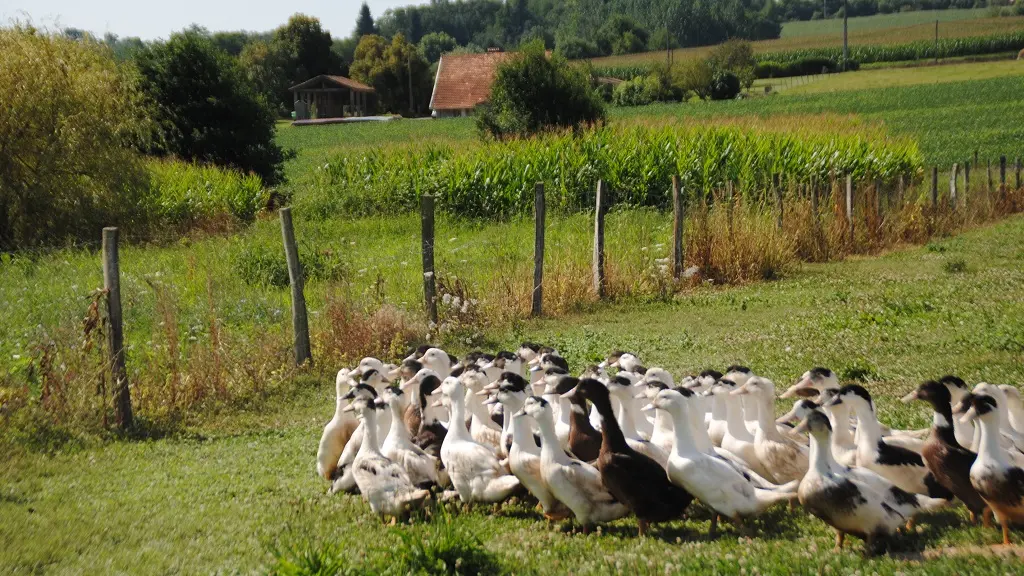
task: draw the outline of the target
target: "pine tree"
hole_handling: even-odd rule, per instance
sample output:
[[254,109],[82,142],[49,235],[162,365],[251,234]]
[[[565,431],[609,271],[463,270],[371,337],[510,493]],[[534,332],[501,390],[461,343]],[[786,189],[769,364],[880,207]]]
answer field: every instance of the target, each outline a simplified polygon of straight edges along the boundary
[[356,38],[361,38],[362,36],[376,34],[376,29],[375,24],[371,14],[370,9],[367,3],[364,1],[361,7],[354,34]]

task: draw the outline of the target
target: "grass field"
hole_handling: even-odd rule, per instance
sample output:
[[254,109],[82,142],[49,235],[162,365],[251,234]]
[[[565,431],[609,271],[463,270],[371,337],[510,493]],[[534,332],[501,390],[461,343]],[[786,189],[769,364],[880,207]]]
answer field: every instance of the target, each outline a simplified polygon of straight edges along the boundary
[[[855,31],[851,29],[848,42],[850,46],[888,45],[935,39],[934,20],[930,23],[895,27],[865,28]],[[1024,29],[1024,17],[1004,17],[1000,18],[981,18],[952,22],[939,26],[939,38],[961,38],[1017,32]],[[784,36],[778,39],[751,42],[755,53],[794,51],[815,48],[842,46],[841,25],[837,34]],[[594,58],[590,60],[594,66],[609,67],[645,65],[652,62],[666,62],[666,55],[664,51],[642,53]],[[705,57],[714,49],[713,45],[673,50],[673,56],[676,60]]]
[[[755,538],[744,540],[727,524],[718,540],[707,540],[708,512],[695,505],[688,519],[656,527],[648,538],[637,539],[635,520],[622,520],[591,536],[567,535],[545,524],[527,504],[454,512],[450,525],[441,520],[396,527],[382,526],[358,497],[324,495],[325,487],[312,471],[319,430],[334,408],[330,373],[315,378],[300,378],[287,396],[278,396],[258,409],[199,421],[186,434],[166,439],[65,449],[53,454],[14,450],[0,472],[0,539],[0,571],[14,573],[247,573],[273,570],[280,556],[297,562],[302,553],[323,563],[362,569],[362,573],[404,573],[417,568],[416,559],[452,548],[480,571],[524,574],[673,573],[850,573],[1005,574],[1019,569],[1020,550],[992,550],[999,532],[967,525],[963,507],[921,517],[915,532],[898,538],[894,555],[866,561],[855,539],[843,553],[830,553],[833,532],[801,510],[775,509],[757,521]],[[575,369],[617,347],[638,351],[646,362],[680,372],[741,361],[784,385],[814,364],[831,366],[845,379],[860,378],[876,395],[882,420],[895,426],[925,426],[929,419],[923,406],[904,406],[896,400],[923,379],[953,372],[968,380],[1019,383],[1024,379],[1024,253],[1018,239],[1024,232],[1024,218],[1017,217],[994,226],[918,248],[837,264],[811,265],[784,281],[727,289],[704,288],[660,304],[610,306],[574,317],[524,323],[488,336],[495,346],[509,347],[525,338],[548,342],[561,349]],[[474,550],[473,537],[482,540],[482,551]]]
[[[937,19],[940,23],[940,31],[943,23],[955,23],[962,24],[964,20],[992,19],[990,10],[986,8],[973,9],[924,10],[848,18],[848,31],[854,34],[861,32],[923,25],[928,24],[933,26]],[[822,20],[796,21],[783,23],[781,37],[785,39],[810,36],[841,35],[843,27],[843,18],[830,18]]]
[[[1019,81],[1024,74],[1024,61],[1011,60],[997,62],[946,64],[935,66],[921,66],[909,68],[882,68],[815,77],[815,81],[790,88],[786,94],[809,94],[827,92],[845,92],[857,90],[882,89],[897,87],[985,80],[993,78],[1013,77]],[[941,91],[941,87],[937,87],[936,91]]]

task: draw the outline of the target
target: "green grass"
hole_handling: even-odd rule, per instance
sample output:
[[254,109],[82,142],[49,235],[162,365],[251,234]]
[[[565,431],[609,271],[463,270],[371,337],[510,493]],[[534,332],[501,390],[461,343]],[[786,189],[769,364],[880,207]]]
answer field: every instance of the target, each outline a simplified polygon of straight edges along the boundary
[[[657,527],[649,538],[635,538],[636,520],[621,520],[593,536],[566,535],[546,525],[530,507],[522,504],[454,513],[455,531],[432,524],[393,528],[382,526],[358,497],[329,497],[312,469],[317,438],[334,405],[331,373],[298,380],[295,393],[254,411],[214,418],[193,427],[188,434],[156,441],[116,442],[47,454],[15,449],[0,472],[1,570],[16,573],[78,573],[255,572],[288,562],[351,567],[373,573],[410,566],[410,537],[431,548],[416,553],[420,559],[441,558],[450,550],[514,573],[552,574],[734,572],[756,568],[760,573],[860,573],[999,574],[1015,572],[1020,561],[987,554],[985,547],[1000,540],[997,531],[968,526],[962,507],[921,518],[917,532],[897,539],[902,555],[865,560],[855,539],[842,554],[831,554],[832,531],[802,511],[773,510],[756,523],[756,538],[744,542],[729,525],[718,540],[707,541],[708,513],[695,506],[689,519]],[[637,351],[649,365],[661,365],[678,373],[742,361],[784,385],[813,365],[827,365],[841,373],[871,373],[866,385],[876,394],[882,420],[894,426],[923,426],[929,421],[924,406],[902,406],[897,399],[922,379],[953,372],[969,381],[1024,382],[1024,253],[1018,240],[1024,232],[1024,218],[1016,217],[994,226],[881,257],[806,267],[788,280],[729,289],[703,288],[661,304],[619,304],[569,318],[529,322],[489,336],[496,346],[511,346],[525,337],[557,345],[576,368],[616,347]],[[484,554],[477,553],[470,535],[481,540]]]
[[[809,94],[825,92],[845,92],[857,90],[880,89],[927,84],[937,85],[952,82],[965,82],[1008,77],[1020,78],[1024,73],[1024,62],[1015,60],[998,62],[948,64],[905,68],[887,68],[864,70],[839,74],[815,77],[815,81],[791,88],[786,94]],[[779,83],[779,80],[765,80],[766,83]]]
[[[940,34],[944,23],[959,23],[965,20],[974,20],[992,17],[988,8],[975,9],[925,10],[855,17],[848,18],[848,31],[854,34],[864,31],[871,31],[929,24],[934,24],[937,19],[940,23]],[[783,23],[781,38],[790,38],[841,34],[843,29],[843,18],[830,18],[823,20],[797,21]],[[958,24],[951,24],[951,28]]]
[[[1015,75],[986,79],[809,94],[793,94],[794,89],[775,96],[737,101],[675,104],[657,104],[644,107],[613,109],[613,119],[645,117],[652,118],[671,116],[704,120],[727,117],[756,117],[767,118],[787,115],[850,114],[866,121],[882,122],[895,134],[908,136],[917,140],[926,163],[945,167],[964,160],[978,149],[981,159],[997,159],[1001,154],[1011,158],[1024,155],[1024,77]],[[936,79],[960,68],[946,66],[920,73],[926,76],[931,72]],[[809,90],[817,84],[845,80],[826,78],[799,88]],[[966,64],[972,72],[993,64]],[[902,74],[912,74],[917,71],[901,70]]]

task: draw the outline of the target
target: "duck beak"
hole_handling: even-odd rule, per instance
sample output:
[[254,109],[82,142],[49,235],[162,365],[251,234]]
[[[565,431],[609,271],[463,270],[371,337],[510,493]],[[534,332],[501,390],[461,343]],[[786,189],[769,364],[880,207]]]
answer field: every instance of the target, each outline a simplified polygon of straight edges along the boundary
[[785,424],[789,423],[793,421],[797,418],[794,409],[778,418],[775,423],[781,424]]
[[496,397],[492,396],[485,399],[482,403],[485,405],[491,405],[498,404],[499,402]]
[[436,396],[441,394],[442,392],[440,387],[436,388],[427,395],[429,396]]
[[567,399],[571,399],[576,392],[578,387],[575,387],[560,395],[561,398]]
[[977,412],[973,406],[968,410],[966,411],[960,419],[961,424],[968,424],[974,421],[977,417]]
[[652,404],[654,403],[648,403],[641,408],[641,411],[650,412],[648,411],[653,411],[657,408]]
[[539,364],[535,364],[530,367],[529,372],[534,373],[538,372],[542,370],[542,368]]
[[745,395],[749,393],[749,389],[745,383],[743,386],[734,390],[730,391],[729,395],[734,396]]
[[608,363],[607,361],[603,361],[598,364],[598,368],[600,369],[604,369],[608,367]]
[[431,407],[443,408],[443,403],[439,400],[430,404]]
[[906,404],[908,404],[914,401],[919,399],[919,396],[917,390],[912,392],[901,398],[901,401]]
[[352,412],[356,409],[355,408],[353,404],[348,405],[342,409],[342,412]]
[[643,400],[647,399],[647,397],[646,393],[642,392],[641,392],[634,395],[633,398],[637,400]]
[[807,424],[807,420],[805,419],[798,424],[793,430],[794,433],[801,434],[808,432],[809,428]]
[[491,362],[488,362],[482,366],[480,368],[481,371],[485,371],[491,369],[493,369],[495,366],[493,361],[489,361]]
[[786,399],[798,396],[801,391],[811,388],[810,382],[804,379],[790,387],[780,395],[780,398]]

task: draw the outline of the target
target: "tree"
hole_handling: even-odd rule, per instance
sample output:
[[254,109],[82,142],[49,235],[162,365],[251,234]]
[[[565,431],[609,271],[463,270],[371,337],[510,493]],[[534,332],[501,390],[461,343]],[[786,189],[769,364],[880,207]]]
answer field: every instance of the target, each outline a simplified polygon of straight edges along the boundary
[[714,69],[706,59],[687,59],[673,66],[671,73],[673,87],[685,94],[691,93],[704,100],[710,97],[711,84],[714,77]]
[[[101,226],[141,224],[146,216],[138,211],[147,188],[145,169],[137,149],[154,128],[148,119],[148,109],[130,68],[118,66],[108,47],[82,33],[77,40],[17,24],[0,30],[0,108],[5,111],[0,127],[0,253],[71,240],[96,240]],[[128,233],[140,233],[139,226],[133,226]]]
[[225,166],[257,174],[269,185],[282,181],[283,150],[274,142],[275,117],[265,100],[257,92],[235,60],[214,46],[211,40],[195,31],[188,30],[174,35],[166,42],[151,46],[136,58],[143,89],[157,105],[156,119],[164,132],[163,141],[150,149],[154,153]]
[[436,32],[425,35],[419,42],[419,49],[428,62],[433,63],[439,61],[441,55],[452,51],[458,46],[454,38],[443,32]]
[[585,68],[571,65],[558,55],[547,57],[542,42],[533,42],[522,47],[521,51],[499,66],[492,88],[490,101],[482,107],[477,118],[478,129],[484,134],[499,138],[525,136],[553,128],[577,128],[605,120],[604,104],[591,86],[590,74]]
[[743,88],[748,88],[752,85],[755,78],[754,72],[755,60],[752,45],[747,41],[734,39],[718,46],[712,50],[708,57],[709,62],[713,69],[732,72],[739,80]]
[[[425,110],[434,79],[430,72],[430,66],[415,45],[407,41],[402,33],[398,33],[389,44],[383,37],[375,35],[363,36],[356,49],[353,62],[349,71],[353,78],[374,87],[377,92],[379,105],[386,110],[407,115],[414,115],[420,110]],[[412,89],[411,108],[410,105],[410,83]]]
[[247,44],[239,54],[238,61],[247,78],[257,92],[279,113],[286,112],[288,107],[282,107],[281,91],[287,91],[290,82],[285,70],[286,55],[276,49],[273,44],[261,40]]
[[373,35],[377,33],[377,30],[368,5],[364,0],[361,6],[353,36],[358,40],[367,35]]
[[287,88],[321,74],[327,74],[340,71],[341,62],[332,50],[332,41],[330,33],[322,29],[320,21],[316,18],[300,14],[294,14],[285,25],[274,31],[271,50],[281,55],[286,83],[278,88],[280,103],[290,110],[292,104],[292,96]]

